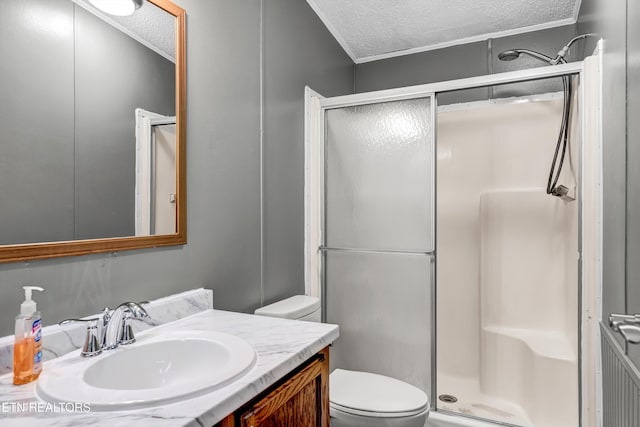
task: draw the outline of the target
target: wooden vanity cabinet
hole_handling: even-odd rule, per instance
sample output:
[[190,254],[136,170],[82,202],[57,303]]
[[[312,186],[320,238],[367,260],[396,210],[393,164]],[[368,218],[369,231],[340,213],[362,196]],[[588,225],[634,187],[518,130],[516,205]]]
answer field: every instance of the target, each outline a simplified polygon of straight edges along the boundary
[[242,407],[219,423],[216,427],[329,427],[330,423],[329,416],[329,348],[327,347],[308,360],[273,386]]

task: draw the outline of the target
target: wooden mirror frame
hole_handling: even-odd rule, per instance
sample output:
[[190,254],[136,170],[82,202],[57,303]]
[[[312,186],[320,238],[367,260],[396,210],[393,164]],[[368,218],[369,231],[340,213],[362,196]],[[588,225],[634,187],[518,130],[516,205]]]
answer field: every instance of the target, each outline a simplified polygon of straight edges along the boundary
[[176,40],[176,146],[176,233],[166,235],[138,236],[82,240],[6,245],[0,245],[0,263],[90,254],[185,244],[186,238],[186,65],[185,10],[168,0],[145,0],[176,17]]

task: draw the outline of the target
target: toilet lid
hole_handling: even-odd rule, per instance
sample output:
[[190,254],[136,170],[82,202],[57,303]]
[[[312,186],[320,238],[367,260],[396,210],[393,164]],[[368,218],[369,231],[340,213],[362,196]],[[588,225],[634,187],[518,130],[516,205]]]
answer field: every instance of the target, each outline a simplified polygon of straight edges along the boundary
[[308,315],[320,309],[320,299],[316,297],[303,295],[296,295],[291,297],[271,304],[255,310],[254,314],[264,316],[291,319],[298,319]]
[[345,409],[350,408],[360,412],[369,412],[383,414],[401,413],[405,414],[421,412],[428,408],[428,396],[421,390],[416,387],[396,379],[372,373],[335,369],[330,376],[330,400],[332,405]]

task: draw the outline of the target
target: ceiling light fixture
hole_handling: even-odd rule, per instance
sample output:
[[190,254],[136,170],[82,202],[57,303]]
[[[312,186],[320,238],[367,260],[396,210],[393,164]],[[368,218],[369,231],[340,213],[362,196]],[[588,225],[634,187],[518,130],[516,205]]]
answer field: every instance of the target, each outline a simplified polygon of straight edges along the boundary
[[102,11],[109,14],[119,16],[127,16],[133,14],[136,10],[142,6],[143,0],[89,0],[90,3],[97,8]]

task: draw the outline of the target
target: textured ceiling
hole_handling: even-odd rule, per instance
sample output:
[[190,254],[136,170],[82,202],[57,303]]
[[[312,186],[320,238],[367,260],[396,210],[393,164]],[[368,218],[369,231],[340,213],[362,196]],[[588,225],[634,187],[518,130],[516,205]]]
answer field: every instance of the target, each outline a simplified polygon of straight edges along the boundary
[[575,23],[581,0],[306,0],[355,62],[365,62],[370,60],[439,48],[483,39]]
[[175,62],[175,17],[156,6],[148,2],[144,2],[141,8],[129,16],[117,16],[105,14],[93,6],[86,0],[72,0],[76,3],[89,11],[103,20],[124,32],[136,40],[170,60]]

